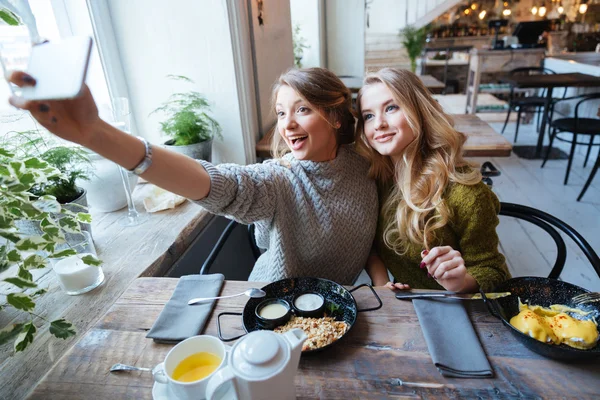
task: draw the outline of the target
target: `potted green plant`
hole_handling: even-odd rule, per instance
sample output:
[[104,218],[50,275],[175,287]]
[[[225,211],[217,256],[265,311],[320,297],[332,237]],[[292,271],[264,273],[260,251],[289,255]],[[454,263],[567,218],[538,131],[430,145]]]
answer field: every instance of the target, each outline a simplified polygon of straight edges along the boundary
[[[150,114],[163,113],[167,118],[160,123],[162,132],[171,138],[163,144],[169,149],[189,156],[195,159],[203,159],[211,162],[212,144],[214,136],[222,138],[220,124],[208,114],[211,108],[210,104],[203,95],[195,91],[179,92],[171,95],[168,100]],[[194,82],[185,76],[168,75],[168,79],[184,81],[188,83]]]
[[[22,159],[29,157],[39,158],[58,170],[61,174],[52,176],[41,182],[34,184],[30,189],[30,193],[35,196],[52,196],[67,209],[73,212],[87,211],[87,205],[86,191],[77,185],[77,181],[88,180],[91,173],[89,154],[84,148],[77,146],[64,146],[47,134],[35,129],[34,130],[18,131],[9,132],[4,138],[0,145]],[[22,231],[39,232],[40,228],[36,222],[26,221],[20,221],[18,225]],[[81,235],[68,233],[66,238],[69,243],[81,242]],[[80,227],[91,234],[91,225],[84,224]],[[62,218],[56,214],[55,218]]]
[[88,180],[90,172],[90,163],[89,154],[84,148],[77,146],[65,146],[46,134],[35,129],[23,131],[13,131],[8,133],[0,143],[4,148],[12,152],[18,157],[23,158],[29,156],[39,158],[45,161],[51,166],[56,168],[61,172],[61,176],[54,176],[43,183],[32,186],[32,194],[39,196],[48,195],[54,196],[60,204],[74,203],[86,205],[83,199],[86,191],[77,185],[77,181]]
[[306,40],[301,34],[301,29],[300,25],[295,25],[293,31],[292,40],[293,38],[293,43],[294,63],[297,68],[302,68],[302,59],[304,55],[304,50],[310,48],[310,46],[306,44]]
[[[86,213],[70,211],[61,206],[54,196],[47,195],[37,196],[31,194],[33,186],[46,184],[51,179],[60,178],[67,179],[58,170],[45,161],[35,157],[19,158],[0,146],[0,279],[9,284],[12,289],[3,294],[0,304],[0,314],[4,308],[14,308],[20,313],[15,322],[0,330],[0,345],[14,340],[14,351],[23,351],[33,341],[38,328],[34,320],[38,318],[49,323],[50,333],[58,338],[65,339],[76,334],[74,326],[63,318],[50,321],[35,311],[35,300],[44,294],[46,290],[37,286],[30,271],[47,267],[50,260],[75,255],[76,251],[70,248],[60,250],[61,245],[65,245],[65,234],[70,233],[81,233],[79,223],[91,223],[91,216]],[[17,222],[24,220],[35,221],[41,228],[41,233],[30,234],[19,230]],[[102,263],[92,255],[81,258],[85,264],[98,266]],[[53,215],[60,215],[61,219],[55,219]]]
[[411,63],[411,70],[413,73],[416,71],[417,59],[421,54],[425,43],[428,30],[427,27],[417,28],[409,25],[399,31],[401,39]]

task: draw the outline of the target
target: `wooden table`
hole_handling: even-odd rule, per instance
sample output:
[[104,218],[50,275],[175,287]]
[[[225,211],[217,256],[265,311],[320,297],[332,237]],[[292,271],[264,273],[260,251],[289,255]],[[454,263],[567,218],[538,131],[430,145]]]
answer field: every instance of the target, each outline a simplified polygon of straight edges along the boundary
[[532,158],[539,159],[542,157],[543,143],[546,129],[546,125],[548,121],[550,105],[553,99],[552,94],[554,88],[569,87],[600,87],[600,77],[579,73],[563,73],[561,74],[545,74],[521,76],[505,76],[500,79],[503,82],[507,83],[516,88],[546,88],[546,96],[544,109],[536,146],[534,154],[529,156],[522,154],[527,158]]
[[[495,318],[488,314],[480,302],[466,303],[472,321],[495,374],[494,378],[476,379],[444,378],[432,363],[412,302],[397,300],[389,289],[377,288],[384,305],[380,310],[359,314],[355,326],[339,344],[321,353],[302,357],[296,380],[297,397],[303,399],[328,398],[382,399],[387,398],[579,398],[595,398],[600,392],[600,363],[568,364],[544,358],[528,350]],[[149,372],[108,373],[110,366],[118,362],[139,366],[151,367],[162,361],[172,346],[157,344],[144,337],[176,287],[177,278],[140,278],[135,281],[110,309],[50,371],[32,393],[31,399],[120,399],[125,398],[150,399],[153,381]],[[238,297],[217,302],[204,333],[216,336],[216,316],[223,311],[242,312],[246,299]],[[239,317],[221,318],[224,334],[243,333]],[[223,295],[239,293],[257,283],[226,281],[222,291]],[[354,292],[358,305],[365,308],[375,304],[375,300],[367,288]]]
[[[419,77],[424,84],[433,94],[437,94],[441,93],[444,88],[444,84],[432,76],[430,75],[419,75]],[[358,77],[348,76],[341,76],[339,77],[352,93],[358,93],[363,84],[363,79]]]
[[434,77],[430,75],[419,75],[419,77],[425,86],[429,89],[432,94],[440,94],[444,91],[445,85],[440,81]]
[[[35,312],[49,320],[65,318],[74,324],[79,334],[64,341],[51,336],[48,330],[49,323],[38,318],[34,321],[38,328],[34,342],[22,353],[14,354],[12,342],[0,348],[0,399],[22,399],[28,394],[63,354],[83,336],[123,293],[132,281],[141,276],[163,276],[183,253],[212,216],[198,205],[187,202],[174,209],[151,214],[144,224],[133,227],[123,227],[117,222],[121,218],[126,218],[127,208],[111,213],[98,213],[91,209],[93,218],[92,229],[94,242],[99,258],[103,260],[104,284],[88,293],[76,296],[69,296],[60,289],[55,275],[50,268],[34,271],[34,278],[40,287],[46,287],[49,292],[37,299]],[[0,312],[0,329],[20,321],[25,317],[24,313],[15,313],[11,307]],[[143,210],[142,200],[135,191],[133,196],[139,210]],[[6,283],[0,282],[0,292],[7,293]],[[8,275],[13,275],[12,271],[7,271]]]
[[[459,131],[467,135],[467,140],[464,146],[464,155],[468,157],[507,157],[511,155],[512,146],[504,136],[498,133],[486,122],[475,115],[467,114],[456,114],[452,116],[455,122],[455,128]],[[272,130],[256,144],[257,157],[270,158],[270,143],[272,135]]]

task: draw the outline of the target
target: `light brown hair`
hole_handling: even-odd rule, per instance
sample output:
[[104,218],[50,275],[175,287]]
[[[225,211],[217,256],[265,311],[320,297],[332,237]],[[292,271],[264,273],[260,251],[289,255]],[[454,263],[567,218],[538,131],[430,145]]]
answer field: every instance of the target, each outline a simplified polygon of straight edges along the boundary
[[[274,110],[279,89],[284,85],[291,87],[323,117],[335,131],[337,146],[354,142],[355,124],[355,118],[352,109],[352,101],[350,91],[334,73],[324,68],[307,68],[305,69],[291,69],[281,75],[274,85],[272,93],[272,105]],[[280,136],[276,126],[275,126],[271,143],[271,151],[274,158],[280,158],[290,150]],[[339,121],[340,127],[335,128]]]
[[[467,136],[454,129],[452,119],[431,95],[418,76],[409,71],[385,68],[377,72],[367,75],[357,100],[358,107],[357,144],[358,150],[371,161],[370,175],[384,185],[393,182],[393,190],[383,205],[382,211],[389,221],[384,231],[384,242],[398,254],[404,254],[409,243],[419,244],[428,249],[435,230],[447,225],[450,217],[448,208],[444,202],[444,193],[449,184],[453,182],[468,185],[474,185],[481,181],[481,174],[477,168],[460,168],[471,165],[462,157],[463,146]],[[394,163],[390,157],[381,155],[370,146],[364,134],[364,122],[360,108],[364,87],[381,83],[391,91],[394,100],[406,117],[408,124],[416,137],[404,150],[401,161]]]

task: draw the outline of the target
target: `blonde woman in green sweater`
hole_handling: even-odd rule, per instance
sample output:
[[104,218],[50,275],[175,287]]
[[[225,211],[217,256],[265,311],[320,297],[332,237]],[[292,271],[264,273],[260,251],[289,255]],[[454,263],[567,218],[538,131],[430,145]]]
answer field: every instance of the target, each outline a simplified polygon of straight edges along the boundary
[[[366,269],[375,285],[398,289],[420,288],[443,289],[459,292],[473,292],[479,289],[490,290],[497,284],[510,278],[503,255],[498,252],[498,237],[495,230],[498,223],[499,201],[490,189],[482,183],[479,170],[472,168],[461,155],[465,136],[454,129],[452,120],[430,94],[416,75],[408,71],[386,68],[367,76],[357,99],[359,110],[358,130],[360,146],[371,162],[370,175],[378,180],[381,206],[376,238]],[[389,282],[387,269],[394,275],[395,283]]]

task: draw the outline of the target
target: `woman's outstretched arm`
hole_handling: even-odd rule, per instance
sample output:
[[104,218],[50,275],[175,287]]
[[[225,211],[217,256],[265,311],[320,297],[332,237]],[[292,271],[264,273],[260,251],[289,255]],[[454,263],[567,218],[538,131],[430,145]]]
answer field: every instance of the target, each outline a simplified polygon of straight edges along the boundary
[[[50,132],[64,139],[81,145],[120,165],[129,170],[134,169],[145,157],[145,145],[141,140],[117,129],[99,118],[97,107],[88,87],[84,85],[81,95],[74,99],[46,101],[30,101],[14,96],[9,99],[11,105],[29,111],[36,120]],[[157,147],[153,147],[152,164],[141,177],[169,191],[194,200],[204,199],[210,191],[211,182],[208,174],[201,164],[191,158]],[[7,77],[9,81],[19,86],[35,85],[35,80],[24,72],[14,71]]]

